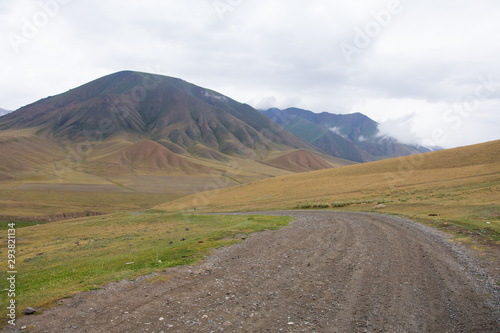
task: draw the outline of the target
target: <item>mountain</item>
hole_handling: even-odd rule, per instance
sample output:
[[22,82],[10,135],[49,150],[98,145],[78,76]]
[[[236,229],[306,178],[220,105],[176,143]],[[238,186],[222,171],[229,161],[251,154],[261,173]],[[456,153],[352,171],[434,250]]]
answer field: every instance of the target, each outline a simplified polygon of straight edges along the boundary
[[261,162],[264,164],[278,168],[295,172],[306,172],[354,164],[355,162],[335,158],[303,149],[293,151],[280,153],[279,156],[270,158]]
[[106,76],[57,96],[49,97],[22,108],[0,120],[0,130],[26,128],[38,128],[38,133],[72,141],[79,141],[97,137],[103,140],[112,137],[151,139],[160,143],[176,153],[185,153],[197,144],[203,145],[205,151],[213,151],[225,154],[247,155],[260,154],[266,155],[268,150],[296,148],[314,149],[315,148],[286,131],[276,131],[277,126],[266,117],[248,105],[239,103],[216,92],[190,84],[180,79],[137,72],[125,71]]
[[294,108],[282,110],[272,108],[261,112],[286,129],[329,155],[358,162],[366,162],[389,158],[409,155],[418,153],[429,152],[427,148],[400,143],[394,138],[378,136],[378,123],[360,113],[346,114],[315,113],[311,111]]
[[0,108],[0,117],[12,112],[12,111],[7,110]]
[[116,152],[100,158],[96,161],[134,170],[141,168],[152,170],[179,171],[189,174],[206,173],[212,172],[210,168],[190,161],[172,152],[163,146],[151,140],[142,140]]
[[249,211],[302,208],[327,207],[361,211],[371,210],[379,204],[384,204],[383,211],[429,219],[429,214],[439,215],[438,219],[448,222],[447,218],[466,217],[461,224],[473,223],[481,234],[491,221],[491,228],[497,228],[492,224],[500,222],[500,140],[480,144],[378,161],[290,175],[255,182],[206,194],[212,199],[204,205],[194,205],[192,197],[188,196],[159,206],[159,208],[174,211],[180,208],[188,210],[196,207],[197,211]]
[[[318,152],[319,149],[288,131],[249,105],[240,103],[215,91],[197,86],[177,78],[131,71],[122,71],[98,79],[58,95],[47,97],[0,118],[0,180],[20,181],[32,188],[47,188],[48,184],[70,184],[75,192],[87,183],[118,187],[120,191],[125,190],[186,194],[204,190],[207,183],[224,187],[299,171],[349,164],[353,162],[340,160],[330,161],[319,153],[313,156],[306,152]],[[293,162],[304,167],[298,168],[267,161],[279,155],[298,150],[304,151],[293,158]]]

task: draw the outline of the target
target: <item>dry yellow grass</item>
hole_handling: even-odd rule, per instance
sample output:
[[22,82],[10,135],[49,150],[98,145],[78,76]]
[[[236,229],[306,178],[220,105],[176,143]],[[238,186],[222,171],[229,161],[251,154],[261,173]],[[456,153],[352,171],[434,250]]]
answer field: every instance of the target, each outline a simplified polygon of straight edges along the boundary
[[[289,174],[292,172],[264,165],[256,161],[230,156],[224,162],[213,159],[197,158],[188,154],[182,156],[171,153],[164,147],[151,141],[132,142],[130,138],[116,137],[101,142],[95,141],[90,142],[86,150],[79,153],[78,145],[74,143],[58,144],[36,133],[37,128],[26,130],[5,130],[0,132],[0,215],[19,216],[45,215],[66,212],[77,212],[88,210],[103,212],[113,212],[117,210],[141,210],[175,198],[210,189],[231,186],[262,179]],[[138,165],[128,167],[133,162]]]
[[414,217],[427,217],[431,214],[438,214],[434,219],[456,219],[467,220],[467,223],[489,223],[487,227],[500,232],[500,140],[482,144],[400,158],[286,176],[255,182],[241,186],[192,195],[159,206],[158,208],[170,211],[186,210],[209,211],[246,211],[278,209],[308,208],[315,205],[331,206],[351,210],[371,210],[380,202],[386,206],[382,210],[386,212],[408,215]]

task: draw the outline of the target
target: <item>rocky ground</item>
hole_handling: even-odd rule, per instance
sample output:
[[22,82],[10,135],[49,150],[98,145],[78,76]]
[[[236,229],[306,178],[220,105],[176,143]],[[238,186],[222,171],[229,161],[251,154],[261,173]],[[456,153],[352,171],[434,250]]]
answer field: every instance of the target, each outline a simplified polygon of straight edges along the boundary
[[33,332],[302,332],[500,332],[499,289],[494,281],[499,281],[500,269],[497,260],[479,257],[450,242],[439,232],[400,218],[374,214],[331,212],[278,212],[298,218],[286,228],[254,234],[242,243],[218,250],[199,265],[173,268],[163,273],[110,284],[101,289],[78,294],[41,314],[21,317],[15,328],[6,327],[5,331],[21,331],[22,326]]

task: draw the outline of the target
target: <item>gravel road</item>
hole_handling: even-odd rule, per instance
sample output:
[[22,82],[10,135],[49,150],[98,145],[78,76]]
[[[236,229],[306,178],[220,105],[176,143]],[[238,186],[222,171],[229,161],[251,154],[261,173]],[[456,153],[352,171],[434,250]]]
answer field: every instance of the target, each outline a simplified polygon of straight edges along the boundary
[[[489,260],[487,273],[476,256],[451,243],[439,232],[404,219],[375,214],[336,212],[294,212],[265,213],[294,216],[296,220],[281,230],[256,233],[240,244],[217,250],[200,265],[172,268],[159,275],[112,283],[101,289],[78,294],[40,315],[27,316],[19,319],[15,329],[6,326],[6,331],[15,331],[26,325],[31,325],[31,332],[299,332],[500,332],[499,289],[493,282],[498,280],[498,261]],[[169,281],[157,281],[161,275],[170,276]]]

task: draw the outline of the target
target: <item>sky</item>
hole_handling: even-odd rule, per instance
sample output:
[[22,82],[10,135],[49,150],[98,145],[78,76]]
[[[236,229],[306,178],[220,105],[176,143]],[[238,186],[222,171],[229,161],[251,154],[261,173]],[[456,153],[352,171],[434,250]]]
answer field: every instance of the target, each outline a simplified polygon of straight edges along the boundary
[[449,148],[500,139],[500,43],[497,35],[500,30],[500,2],[496,0],[358,0],[354,1],[300,0],[144,0],[140,1],[122,0],[1,0],[0,5],[0,108],[13,110],[45,97],[58,94],[105,75],[127,69],[178,77],[194,84],[214,90],[256,108],[297,107],[317,112],[346,113],[360,112],[379,122],[381,133],[391,135],[404,142]]

